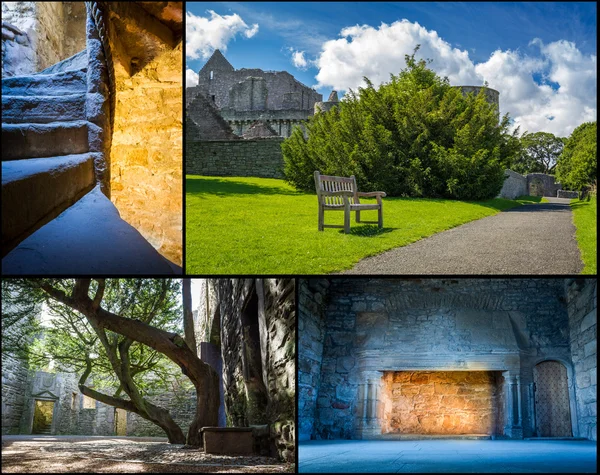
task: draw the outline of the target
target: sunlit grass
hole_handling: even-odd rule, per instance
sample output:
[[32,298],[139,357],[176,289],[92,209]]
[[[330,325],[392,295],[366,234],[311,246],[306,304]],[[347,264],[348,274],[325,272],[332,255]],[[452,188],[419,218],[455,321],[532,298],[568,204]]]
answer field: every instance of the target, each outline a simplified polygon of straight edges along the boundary
[[583,274],[597,274],[597,198],[593,197],[588,201],[582,201],[575,199],[571,201],[571,206],[573,211],[574,221],[576,228],[576,238],[581,254],[581,258],[584,264]]

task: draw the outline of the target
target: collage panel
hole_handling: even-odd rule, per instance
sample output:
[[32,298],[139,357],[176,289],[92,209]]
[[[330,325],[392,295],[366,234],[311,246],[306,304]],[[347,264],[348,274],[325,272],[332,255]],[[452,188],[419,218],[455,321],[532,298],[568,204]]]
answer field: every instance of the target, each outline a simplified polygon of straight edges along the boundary
[[183,7],[183,2],[2,2],[2,275],[9,275],[158,275],[181,274],[183,262],[182,227]]
[[595,278],[365,278],[299,278],[298,415],[299,441],[298,472],[321,473],[392,473],[571,472],[594,472],[596,461],[596,426],[597,364],[596,341],[597,283]]
[[184,279],[151,278],[59,279],[6,278],[2,282],[2,471],[38,471],[41,463],[48,472],[148,472],[224,471],[293,473],[295,458],[296,319],[295,280],[290,278]]

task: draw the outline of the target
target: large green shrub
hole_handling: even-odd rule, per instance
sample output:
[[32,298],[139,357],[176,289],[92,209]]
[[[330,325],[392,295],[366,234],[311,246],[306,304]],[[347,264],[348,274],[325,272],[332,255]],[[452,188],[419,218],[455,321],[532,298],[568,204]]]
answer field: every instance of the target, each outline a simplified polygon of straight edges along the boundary
[[367,191],[383,190],[391,196],[440,197],[470,200],[479,200],[496,196],[502,187],[505,169],[509,166],[518,146],[517,130],[511,135],[507,133],[509,119],[506,115],[499,123],[497,107],[487,102],[483,90],[477,95],[463,96],[460,90],[450,86],[447,78],[442,78],[429,68],[424,60],[416,61],[414,54],[406,57],[407,67],[377,89],[366,77],[367,86],[347,93],[339,106],[326,113],[319,113],[307,122],[307,138],[299,128],[295,128],[292,134],[282,145],[287,181],[300,190],[314,191],[313,172],[318,169],[322,174],[347,176],[355,175],[360,189]]
[[577,127],[566,142],[563,152],[557,163],[556,171],[557,177],[563,186],[569,189],[580,191],[594,182],[597,178],[597,130],[596,121],[584,123]]

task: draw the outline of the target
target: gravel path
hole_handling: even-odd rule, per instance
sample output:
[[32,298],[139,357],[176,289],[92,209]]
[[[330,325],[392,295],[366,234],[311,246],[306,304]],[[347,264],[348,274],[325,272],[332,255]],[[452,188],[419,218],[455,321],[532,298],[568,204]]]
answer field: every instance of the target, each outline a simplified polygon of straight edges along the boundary
[[530,204],[517,207],[437,234],[409,245],[391,250],[376,256],[363,259],[353,268],[343,273],[350,274],[576,274],[582,271],[583,265],[575,238],[575,231],[569,199],[548,198],[549,203]]
[[171,473],[240,472],[277,473],[294,471],[294,465],[281,463],[274,458],[259,456],[227,456],[206,454],[200,449],[182,449],[181,445],[169,444],[158,438],[144,438],[43,436],[2,436],[2,473],[29,473],[42,471],[48,473],[71,472],[136,472]]

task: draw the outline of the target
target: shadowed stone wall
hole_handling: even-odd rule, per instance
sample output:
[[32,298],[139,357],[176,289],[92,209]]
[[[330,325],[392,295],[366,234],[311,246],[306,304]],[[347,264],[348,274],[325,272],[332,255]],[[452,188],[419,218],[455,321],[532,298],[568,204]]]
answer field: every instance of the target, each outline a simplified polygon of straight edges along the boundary
[[281,148],[282,138],[278,137],[240,140],[186,142],[186,174],[191,174],[211,176],[250,176],[266,178],[283,178],[283,159]]
[[[566,366],[569,377],[573,375],[569,327],[563,279],[330,279],[324,318],[324,344],[319,379],[314,377],[315,352],[308,351],[310,343],[301,336],[299,366],[302,383],[317,391],[312,438],[375,438],[382,433],[379,409],[382,399],[384,371],[500,371],[505,381],[503,390],[497,394],[503,435],[512,438],[530,437],[534,432],[533,367],[541,361],[556,360]],[[313,308],[301,311],[302,326],[317,320],[314,304],[317,292],[314,288],[318,280],[309,279],[307,284],[301,283],[300,308]],[[302,437],[308,437],[311,424],[311,406],[315,398],[314,392],[301,388],[300,395]],[[577,409],[572,406],[572,414],[575,419]],[[320,339],[318,329],[312,338]]]
[[577,402],[579,432],[580,436],[593,440],[597,440],[597,292],[597,282],[593,279],[570,279],[566,285],[569,319],[571,352],[575,369],[575,379]]
[[27,378],[28,374],[26,361],[4,353],[2,356],[2,434],[20,434],[20,424],[24,409],[25,401],[23,397],[27,390]]
[[198,340],[199,344],[207,341],[219,347],[222,356],[223,368],[222,378],[227,426],[249,427],[268,425],[270,455],[289,461],[294,460],[295,454],[295,312],[294,279],[210,279],[203,289],[198,309],[195,313]]
[[520,174],[511,170],[507,169],[505,172],[506,179],[505,180],[502,188],[498,196],[503,198],[510,199],[514,199],[518,197],[527,195],[527,178]]

